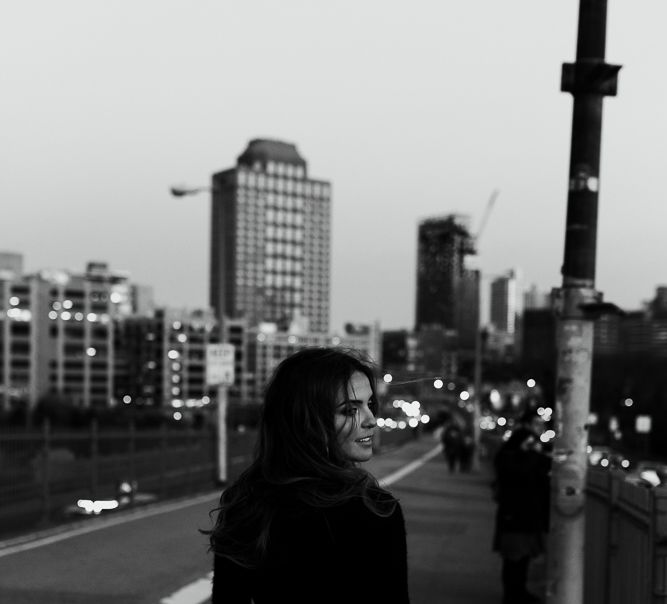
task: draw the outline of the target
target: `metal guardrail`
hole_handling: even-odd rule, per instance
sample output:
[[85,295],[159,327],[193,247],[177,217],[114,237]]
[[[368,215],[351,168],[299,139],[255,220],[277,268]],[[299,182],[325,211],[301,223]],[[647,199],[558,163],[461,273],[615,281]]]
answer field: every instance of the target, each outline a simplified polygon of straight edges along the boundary
[[622,472],[589,468],[587,488],[586,514],[585,589],[585,603],[590,604],[667,604],[667,487],[649,488],[626,481]]
[[[87,429],[62,431],[51,429],[47,423],[39,430],[14,433],[0,431],[0,537],[67,521],[68,511],[79,499],[94,500],[120,499],[119,486],[123,483],[137,486],[129,503],[179,496],[216,487],[217,437],[211,427],[170,429],[163,425],[160,429],[138,430],[131,424],[125,429],[100,429],[93,421]],[[233,480],[250,462],[256,436],[255,430],[240,431],[230,430],[228,434],[228,453],[229,479]],[[380,431],[376,444],[379,451],[390,449],[418,436],[417,429]]]
[[[98,500],[118,498],[120,485],[124,482],[137,488],[129,496],[146,499],[181,495],[213,487],[215,483],[216,437],[210,428],[172,430],[165,426],[156,430],[135,430],[132,425],[126,430],[99,429],[94,421],[88,429],[72,431],[52,430],[46,423],[40,431],[16,433],[0,433],[0,536],[67,520],[66,510],[80,499]],[[229,434],[230,475],[238,474],[249,460],[254,440],[254,432]]]

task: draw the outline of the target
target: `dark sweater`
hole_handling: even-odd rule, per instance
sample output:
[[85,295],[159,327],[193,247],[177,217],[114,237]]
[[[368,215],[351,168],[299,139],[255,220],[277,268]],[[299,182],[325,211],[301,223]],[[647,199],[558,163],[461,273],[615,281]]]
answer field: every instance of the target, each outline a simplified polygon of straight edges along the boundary
[[280,510],[273,521],[266,560],[256,569],[246,569],[221,556],[215,555],[212,604],[251,604],[270,604],[277,603],[306,604],[363,603],[408,604],[406,534],[403,514],[399,504],[390,517],[378,516],[368,509],[359,498],[339,506],[325,509],[296,504]]

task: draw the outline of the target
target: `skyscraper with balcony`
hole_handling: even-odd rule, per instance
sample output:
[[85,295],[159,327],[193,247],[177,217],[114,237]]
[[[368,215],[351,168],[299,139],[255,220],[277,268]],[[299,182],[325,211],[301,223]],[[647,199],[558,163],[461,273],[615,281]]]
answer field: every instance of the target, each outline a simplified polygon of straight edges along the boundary
[[269,321],[283,328],[298,319],[307,331],[324,333],[329,330],[331,188],[329,182],[308,177],[307,164],[294,144],[276,140],[254,139],[238,158],[236,166],[213,175],[210,268],[210,303],[217,317],[245,318],[250,326]]
[[465,268],[465,256],[475,253],[473,240],[469,232],[467,217],[460,215],[452,214],[446,216],[423,220],[419,225],[418,234],[416,316],[416,331],[436,327],[448,330],[465,331],[471,310],[470,305],[475,306],[474,316],[479,317],[479,298],[470,292],[478,292],[478,279]]

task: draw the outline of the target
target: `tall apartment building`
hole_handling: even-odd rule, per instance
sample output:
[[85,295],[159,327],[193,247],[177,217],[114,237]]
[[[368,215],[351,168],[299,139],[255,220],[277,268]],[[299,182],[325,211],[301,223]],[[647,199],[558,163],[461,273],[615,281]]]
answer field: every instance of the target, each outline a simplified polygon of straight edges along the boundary
[[35,406],[40,397],[48,394],[59,396],[80,407],[108,406],[114,402],[115,342],[115,321],[135,311],[135,293],[126,273],[110,270],[106,264],[90,262],[84,274],[55,270],[45,270],[27,276],[5,268],[0,274],[0,397],[2,407],[7,410],[12,404]]
[[515,334],[517,326],[517,320],[522,311],[521,303],[519,274],[517,270],[509,270],[507,274],[496,278],[491,282],[490,309],[490,321],[496,330],[508,334]]
[[218,317],[243,318],[252,326],[264,321],[276,323],[285,330],[293,319],[301,317],[308,321],[310,332],[325,333],[329,330],[331,191],[330,182],[309,178],[306,163],[294,144],[275,140],[256,139],[251,141],[237,160],[236,166],[212,175],[211,259],[210,264],[210,304]]
[[466,348],[474,348],[474,337],[479,321],[479,271],[466,267],[466,257],[475,254],[474,242],[470,234],[467,217],[453,214],[442,217],[426,219],[419,224],[418,235],[416,317],[416,332],[426,328],[439,328],[450,331],[455,329],[459,338],[459,344]]

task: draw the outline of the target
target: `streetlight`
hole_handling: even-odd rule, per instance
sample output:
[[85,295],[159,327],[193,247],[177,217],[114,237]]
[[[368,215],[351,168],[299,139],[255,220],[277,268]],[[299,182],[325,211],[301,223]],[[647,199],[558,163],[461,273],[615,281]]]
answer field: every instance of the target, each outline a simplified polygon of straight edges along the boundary
[[[223,312],[219,308],[218,320],[220,344],[208,344],[206,351],[206,386],[217,386],[217,411],[216,415],[217,449],[217,477],[219,483],[226,483],[228,472],[227,454],[228,450],[227,427],[228,386],[234,383],[234,349],[232,345],[226,342],[224,327],[224,319]],[[214,191],[213,187],[206,186],[200,187],[188,187],[183,184],[170,187],[170,194],[175,197],[181,197]]]
[[213,189],[210,187],[188,187],[184,185],[175,185],[170,188],[170,193],[175,197],[182,197],[190,195],[194,195],[203,192],[208,192]]

